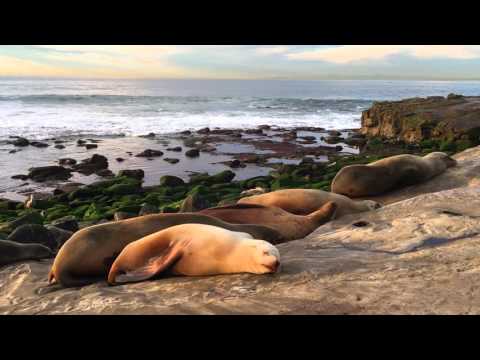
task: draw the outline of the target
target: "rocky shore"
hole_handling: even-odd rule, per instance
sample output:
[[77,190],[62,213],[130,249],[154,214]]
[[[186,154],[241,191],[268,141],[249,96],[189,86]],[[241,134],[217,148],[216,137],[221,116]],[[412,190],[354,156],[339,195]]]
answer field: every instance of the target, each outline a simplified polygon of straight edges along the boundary
[[[27,202],[0,200],[0,238],[26,243],[41,241],[55,251],[79,228],[97,223],[162,212],[194,211],[213,206],[232,203],[258,188],[268,191],[287,188],[311,188],[329,191],[332,179],[341,168],[350,164],[365,164],[387,156],[403,153],[423,155],[439,149],[455,156],[459,165],[425,183],[398,190],[372,199],[386,206],[378,210],[344,217],[322,226],[306,238],[279,245],[283,265],[280,273],[267,276],[239,275],[202,278],[172,278],[111,288],[104,282],[77,289],[47,288],[47,276],[52,260],[32,261],[0,267],[0,313],[10,314],[83,314],[208,314],[251,313],[286,314],[479,313],[480,309],[474,301],[477,290],[474,279],[480,267],[475,254],[480,251],[479,223],[480,211],[480,138],[472,120],[460,129],[456,115],[447,120],[449,114],[475,113],[476,99],[450,96],[446,98],[419,99],[376,104],[362,115],[362,129],[335,132],[316,128],[282,129],[266,126],[251,130],[227,129],[206,129],[178,134],[160,149],[157,134],[147,134],[144,139],[152,142],[151,148],[131,154],[146,159],[178,159],[177,153],[201,163],[203,154],[219,152],[228,158],[223,161],[224,170],[213,174],[195,173],[188,177],[163,175],[155,185],[144,185],[145,174],[142,169],[124,169],[115,173],[108,171],[113,161],[96,152],[83,161],[65,161],[61,164],[31,169],[23,180],[54,182],[54,192],[44,194],[31,194]],[[236,170],[252,165],[267,168],[267,174],[236,180]],[[61,182],[80,172],[106,178],[86,185]],[[409,126],[410,113],[427,114],[429,119]],[[31,146],[31,141],[25,140],[12,147]],[[270,159],[281,159],[283,163],[272,164]],[[433,130],[425,133],[426,123]]]

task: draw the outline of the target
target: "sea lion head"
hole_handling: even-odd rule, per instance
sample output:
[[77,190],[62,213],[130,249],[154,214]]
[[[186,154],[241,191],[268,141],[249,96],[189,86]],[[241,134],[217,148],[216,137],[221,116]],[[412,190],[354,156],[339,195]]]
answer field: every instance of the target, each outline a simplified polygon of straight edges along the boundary
[[253,250],[254,272],[259,274],[272,273],[276,273],[280,266],[280,256],[279,252],[277,248],[271,244],[263,240],[252,240]]
[[433,152],[428,154],[424,157],[431,159],[438,159],[444,162],[448,169],[449,168],[457,165],[457,161],[443,152]]

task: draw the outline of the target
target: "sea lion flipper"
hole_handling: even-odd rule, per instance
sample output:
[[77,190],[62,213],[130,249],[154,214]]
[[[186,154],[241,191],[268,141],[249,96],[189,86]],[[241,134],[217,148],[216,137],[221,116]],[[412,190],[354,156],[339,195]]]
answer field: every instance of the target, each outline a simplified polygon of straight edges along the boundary
[[160,255],[149,259],[145,265],[119,275],[120,269],[114,266],[113,265],[108,277],[108,281],[110,284],[119,283],[135,282],[149,279],[165,270],[176,262],[182,256],[183,250],[189,242],[183,241],[164,249]]

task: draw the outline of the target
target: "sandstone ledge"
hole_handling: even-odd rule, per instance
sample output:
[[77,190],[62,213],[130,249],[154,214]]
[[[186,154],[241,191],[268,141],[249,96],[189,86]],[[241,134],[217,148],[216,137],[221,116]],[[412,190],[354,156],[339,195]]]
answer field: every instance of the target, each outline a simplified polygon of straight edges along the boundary
[[194,278],[169,278],[117,287],[110,287],[104,282],[77,289],[63,289],[57,286],[47,287],[47,274],[52,261],[30,262],[0,268],[0,313],[5,314],[480,314],[480,287],[478,283],[480,272],[480,146],[456,155],[459,166],[426,183],[390,194],[382,199],[389,205],[377,211],[348,216],[322,226],[307,238],[280,245],[283,266],[280,274],[263,276],[241,275]]

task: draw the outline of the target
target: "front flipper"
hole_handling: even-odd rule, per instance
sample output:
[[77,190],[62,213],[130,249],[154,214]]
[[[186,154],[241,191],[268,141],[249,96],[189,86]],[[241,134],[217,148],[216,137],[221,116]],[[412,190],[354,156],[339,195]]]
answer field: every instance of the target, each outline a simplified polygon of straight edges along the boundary
[[181,258],[185,246],[188,245],[189,241],[183,241],[167,248],[158,256],[149,259],[145,265],[136,269],[122,273],[122,270],[116,268],[115,264],[113,265],[108,277],[109,284],[136,282],[149,279],[157,275],[171,266]]

